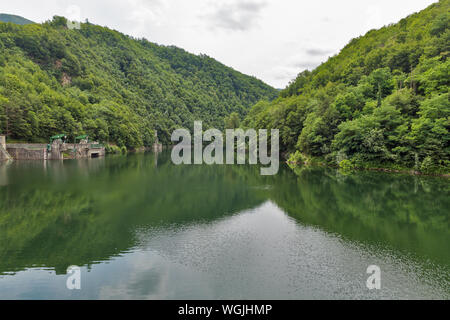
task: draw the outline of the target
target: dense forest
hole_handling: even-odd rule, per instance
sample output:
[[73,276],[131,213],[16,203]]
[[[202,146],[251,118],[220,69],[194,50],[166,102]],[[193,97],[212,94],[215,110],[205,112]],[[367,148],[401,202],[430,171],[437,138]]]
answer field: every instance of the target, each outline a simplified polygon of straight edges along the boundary
[[9,141],[47,142],[49,137],[63,132],[71,138],[81,134],[89,134],[91,139],[116,144],[121,147],[134,148],[152,145],[156,129],[161,142],[168,143],[173,130],[182,127],[192,129],[194,120],[203,120],[205,127],[223,128],[225,118],[231,114],[238,114],[240,118],[244,117],[250,107],[260,100],[276,99],[277,91],[257,79],[242,74],[205,55],[194,55],[175,47],[160,46],[143,39],[135,39],[115,31],[86,22],[81,24],[81,29],[70,30],[64,17],[54,17],[52,21],[41,24],[20,25],[11,23],[0,23],[0,132],[6,133]]
[[379,30],[371,30],[364,36],[354,39],[337,55],[332,57],[313,71],[304,71],[281,93],[279,98],[272,102],[260,102],[253,107],[242,124],[247,127],[280,129],[280,145],[285,154],[289,154],[291,163],[318,161],[349,168],[380,167],[394,169],[413,169],[426,173],[450,173],[450,106],[449,97],[450,67],[448,59],[450,52],[450,0],[442,0],[422,11],[403,19],[397,24],[386,26]]

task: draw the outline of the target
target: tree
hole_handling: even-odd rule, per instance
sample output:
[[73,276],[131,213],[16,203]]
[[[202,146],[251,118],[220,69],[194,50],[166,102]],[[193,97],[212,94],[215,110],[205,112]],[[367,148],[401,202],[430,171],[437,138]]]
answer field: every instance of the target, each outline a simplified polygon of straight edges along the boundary
[[240,124],[240,121],[239,114],[235,112],[232,112],[229,116],[225,118],[224,123],[225,121],[225,128],[228,129],[232,129],[239,128]]

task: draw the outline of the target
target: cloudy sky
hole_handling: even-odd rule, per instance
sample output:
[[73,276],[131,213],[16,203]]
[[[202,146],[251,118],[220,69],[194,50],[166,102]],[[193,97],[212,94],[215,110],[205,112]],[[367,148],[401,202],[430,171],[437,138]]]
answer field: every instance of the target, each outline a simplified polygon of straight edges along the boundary
[[410,14],[422,10],[436,0],[250,0],[68,0],[16,0],[1,2],[0,12],[20,15],[37,22],[48,20],[55,14],[70,17],[78,16],[83,22],[87,17],[90,22],[112,28],[136,37],[144,37],[153,42],[181,47],[193,53],[201,53],[206,54],[244,73],[256,76],[276,88],[283,88],[301,71],[314,68],[329,57],[335,54],[353,38],[364,34],[371,29],[395,22]]

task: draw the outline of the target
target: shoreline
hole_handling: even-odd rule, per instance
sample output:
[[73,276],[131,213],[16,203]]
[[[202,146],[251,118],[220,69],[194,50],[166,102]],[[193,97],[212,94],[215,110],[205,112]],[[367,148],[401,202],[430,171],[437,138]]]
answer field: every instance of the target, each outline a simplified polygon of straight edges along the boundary
[[[371,171],[387,173],[393,173],[406,174],[414,176],[418,176],[439,177],[443,178],[450,179],[450,173],[443,174],[435,173],[425,173],[412,169],[392,169],[380,167],[370,167],[364,168],[358,167],[354,167],[350,169],[345,169],[350,171],[354,170],[361,171]],[[174,146],[167,145],[157,144],[155,149],[155,145],[152,147],[142,147],[140,148],[127,150],[127,153],[134,154],[144,153],[151,152],[161,152],[170,149]],[[338,169],[343,169],[336,165],[330,165],[323,162],[303,163],[295,162],[287,160],[283,161],[292,169],[294,169],[290,166],[295,166],[299,167],[306,166],[317,166],[333,168]],[[11,161],[32,160],[34,159],[1,159],[0,163]],[[104,156],[120,154],[121,153],[109,152],[107,150]],[[62,160],[72,160],[67,158],[66,158]],[[21,143],[25,145],[27,143]],[[44,160],[50,160],[49,158]]]
[[[414,170],[415,169],[407,170],[408,169],[402,170],[398,169],[380,168],[379,167],[373,168],[366,168],[355,167],[348,170],[350,171],[354,170],[361,171],[371,171],[387,173],[393,173],[406,174],[415,176],[419,176],[438,177],[449,179],[450,177],[450,173],[444,174],[436,174],[431,173],[429,174]],[[284,161],[290,167],[292,165],[301,167],[302,166],[319,166],[332,168],[339,169],[343,169],[335,165],[335,166],[322,163],[308,164],[302,163],[304,164],[294,163],[296,162]]]

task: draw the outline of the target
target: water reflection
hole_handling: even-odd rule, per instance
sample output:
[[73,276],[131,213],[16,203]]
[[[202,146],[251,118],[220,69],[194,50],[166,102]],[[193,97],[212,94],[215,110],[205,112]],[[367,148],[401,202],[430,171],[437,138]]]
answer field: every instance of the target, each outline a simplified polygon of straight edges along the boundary
[[[283,169],[276,177],[260,177],[258,168],[243,166],[172,166],[168,154],[152,154],[62,162],[16,162],[0,169],[1,181],[9,182],[0,186],[0,298],[83,298],[87,299],[134,298],[144,299],[223,298],[394,298],[449,297],[449,233],[448,229],[449,185],[448,180],[362,172],[345,176],[334,170],[318,169],[302,169],[295,174]],[[383,269],[383,291],[369,292],[365,287],[366,269],[369,264],[378,264]],[[85,285],[79,293],[65,289],[66,269],[69,265],[83,266],[82,278]]]

